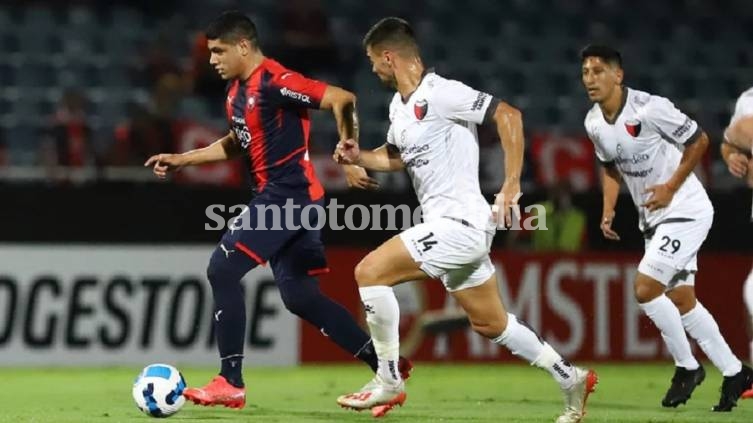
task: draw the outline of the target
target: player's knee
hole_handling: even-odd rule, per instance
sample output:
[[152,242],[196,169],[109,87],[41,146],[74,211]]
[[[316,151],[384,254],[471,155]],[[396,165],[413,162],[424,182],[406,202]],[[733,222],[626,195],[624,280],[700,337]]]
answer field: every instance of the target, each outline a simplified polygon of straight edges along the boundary
[[287,295],[282,297],[285,306],[287,310],[294,314],[298,316],[302,316],[305,312],[310,301],[310,299],[299,296],[293,295]]
[[301,281],[281,280],[277,282],[280,289],[280,296],[287,310],[300,317],[303,317],[314,301],[316,296],[321,294],[318,290],[304,289],[305,285],[309,281]]
[[380,280],[379,268],[367,257],[366,257],[357,264],[354,271],[354,276],[359,286],[368,286],[377,285]]
[[639,278],[634,285],[634,294],[637,301],[642,304],[649,302],[658,297],[664,293],[664,287],[660,283],[648,278]]
[[667,295],[680,312],[680,314],[685,314],[695,308],[697,302],[693,291],[689,289],[683,289],[682,287],[671,290]]
[[492,319],[471,319],[471,327],[478,334],[487,338],[494,339],[503,333],[506,328],[507,322],[507,316],[501,316],[503,317]]
[[214,288],[223,284],[232,283],[232,282],[239,283],[243,275],[227,261],[223,259],[217,259],[213,257],[211,258],[206,270],[206,275],[210,285]]

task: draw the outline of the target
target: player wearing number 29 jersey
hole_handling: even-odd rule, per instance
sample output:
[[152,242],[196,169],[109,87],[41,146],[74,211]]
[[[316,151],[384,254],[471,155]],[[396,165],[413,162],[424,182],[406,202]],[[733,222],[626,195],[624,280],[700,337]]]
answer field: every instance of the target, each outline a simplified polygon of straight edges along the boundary
[[708,146],[708,138],[695,121],[680,111],[665,98],[622,86],[623,73],[620,53],[607,46],[588,46],[582,53],[582,81],[594,105],[585,118],[586,131],[594,144],[597,157],[602,164],[604,202],[601,229],[608,239],[619,240],[619,235],[611,229],[621,180],[625,181],[639,214],[639,225],[645,236],[645,254],[639,265],[635,283],[635,294],[641,308],[659,329],[676,366],[671,385],[661,404],[666,407],[676,407],[689,399],[695,387],[705,379],[705,372],[691,352],[686,332],[694,339],[724,376],[719,403],[713,407],[714,411],[730,411],[753,379],[753,371],[734,356],[721,334],[713,317],[695,297],[694,287],[698,252],[707,235],[713,221],[713,208],[701,184],[692,172]]

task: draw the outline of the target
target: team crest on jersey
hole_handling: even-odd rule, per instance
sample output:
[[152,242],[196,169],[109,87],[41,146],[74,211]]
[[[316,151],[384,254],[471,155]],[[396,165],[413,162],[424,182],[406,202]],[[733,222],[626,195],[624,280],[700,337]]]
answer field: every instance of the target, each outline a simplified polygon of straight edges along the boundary
[[253,108],[255,104],[255,97],[251,96],[252,97],[249,97],[247,101],[247,105],[249,110]]
[[633,119],[625,122],[625,127],[627,131],[631,136],[636,137],[640,134],[641,128],[641,123],[639,120]]
[[414,112],[417,119],[422,120],[426,115],[428,111],[428,104],[426,100],[422,99],[423,100],[418,100],[414,105]]

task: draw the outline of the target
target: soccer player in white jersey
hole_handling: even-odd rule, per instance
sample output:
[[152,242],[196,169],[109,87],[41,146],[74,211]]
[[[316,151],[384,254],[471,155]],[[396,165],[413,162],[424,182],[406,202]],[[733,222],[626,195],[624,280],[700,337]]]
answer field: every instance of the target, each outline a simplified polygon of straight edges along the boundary
[[753,382],[753,371],[734,356],[712,316],[696,298],[694,288],[698,252],[712,224],[714,210],[705,190],[692,171],[707,149],[709,140],[697,123],[679,110],[668,99],[622,86],[623,72],[620,53],[607,46],[588,46],[582,52],[582,80],[590,100],[595,103],[585,118],[585,126],[602,166],[603,194],[604,201],[601,228],[606,239],[619,240],[619,235],[611,228],[622,178],[625,182],[639,213],[639,226],[646,239],[644,256],[639,265],[634,285],[635,296],[641,308],[660,330],[665,343],[676,364],[676,369],[671,385],[661,404],[666,407],[676,407],[689,399],[694,389],[705,377],[705,371],[692,354],[686,332],[692,337],[724,376],[719,403],[713,407],[713,411],[731,411],[741,394]]
[[[721,152],[731,174],[737,177],[746,179],[749,186],[753,189],[753,160],[751,160],[751,150],[753,150],[753,86],[741,94],[736,103],[733,115],[729,125],[724,134],[724,141],[721,146]],[[743,296],[750,320],[750,329],[753,330],[753,268],[743,286]],[[753,398],[753,386],[741,395],[745,398]],[[753,363],[753,340],[750,342],[750,359]],[[753,211],[750,219],[753,220]]]
[[597,380],[595,372],[571,365],[524,323],[505,310],[499,295],[494,267],[488,254],[497,225],[491,208],[482,195],[478,179],[479,151],[476,126],[485,122],[496,125],[505,153],[505,182],[495,201],[500,218],[511,224],[511,207],[519,195],[524,144],[521,112],[507,104],[454,80],[445,79],[424,67],[412,29],[406,21],[398,18],[385,18],[373,26],[366,35],[363,43],[375,74],[387,85],[397,91],[389,107],[390,126],[386,144],[372,151],[361,151],[356,140],[342,140],[333,155],[341,163],[356,164],[373,171],[390,171],[407,170],[423,210],[423,222],[390,239],[366,256],[356,267],[355,275],[379,362],[377,376],[356,393],[340,396],[337,401],[341,406],[358,410],[371,409],[373,415],[380,416],[397,404],[402,404],[406,397],[404,383],[396,369],[399,347],[399,308],[392,286],[410,280],[439,279],[467,313],[474,330],[529,362],[549,372],[559,384],[565,397],[565,410],[556,422],[577,422],[583,418],[587,395],[594,390]]

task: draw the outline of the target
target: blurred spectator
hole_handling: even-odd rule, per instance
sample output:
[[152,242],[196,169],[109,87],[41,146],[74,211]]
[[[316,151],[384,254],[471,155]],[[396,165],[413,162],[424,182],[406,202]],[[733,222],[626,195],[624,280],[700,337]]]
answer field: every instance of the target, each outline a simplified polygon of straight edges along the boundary
[[284,3],[281,17],[282,25],[282,45],[276,57],[283,65],[308,75],[323,71],[336,71],[339,67],[339,58],[337,49],[331,35],[328,17],[323,8],[320,0],[289,0]]
[[206,37],[202,31],[195,37],[192,51],[190,76],[193,93],[210,102],[210,109],[220,112],[225,99],[225,91],[226,81],[223,81],[216,71],[209,63],[209,53]]
[[92,132],[87,120],[86,107],[88,101],[81,92],[74,90],[68,90],[64,94],[58,107],[52,117],[52,121],[48,131],[45,131],[40,160],[43,166],[55,166],[78,167],[92,166],[96,164],[96,155],[93,147]]
[[[536,230],[532,232],[532,248],[537,251],[552,251],[575,252],[579,251],[584,247],[584,243],[587,238],[586,213],[572,204],[571,188],[567,182],[560,182],[549,189],[548,199],[542,203],[545,213],[547,230]],[[531,214],[536,215],[538,209],[534,208]]]
[[179,76],[170,73],[161,78],[152,93],[151,103],[147,107],[140,105],[132,105],[129,111],[129,120],[117,126],[114,133],[115,143],[108,160],[110,165],[119,166],[141,166],[150,155],[173,151],[175,145],[174,116],[179,102],[183,94],[183,88]]
[[149,47],[144,62],[144,81],[151,87],[155,87],[165,76],[172,75],[179,75],[182,73],[175,58],[171,56],[170,39],[164,34],[160,34]]

